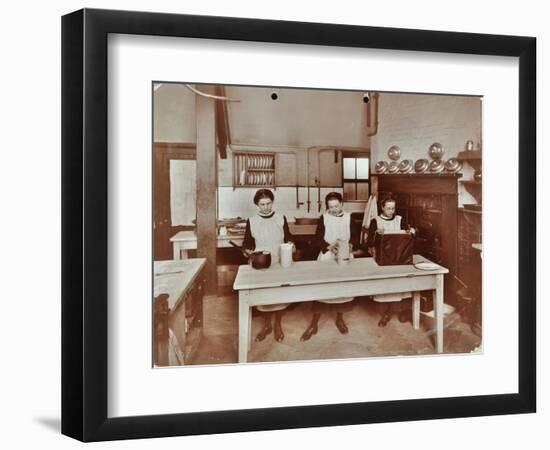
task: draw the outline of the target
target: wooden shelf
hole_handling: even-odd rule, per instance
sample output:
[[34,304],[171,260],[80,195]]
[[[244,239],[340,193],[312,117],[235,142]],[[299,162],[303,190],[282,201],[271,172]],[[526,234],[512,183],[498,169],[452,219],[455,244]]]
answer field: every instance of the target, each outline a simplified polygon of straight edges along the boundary
[[449,173],[445,172],[441,173],[435,173],[426,172],[422,173],[396,173],[392,174],[388,173],[374,173],[370,176],[386,177],[384,176],[393,177],[428,177],[426,176],[433,177],[453,177],[458,178],[462,177],[462,173]]
[[476,151],[463,151],[461,152],[457,155],[457,159],[460,161],[481,160],[482,158],[482,153],[481,149]]
[[466,214],[473,214],[482,215],[482,211],[480,210],[475,210],[464,208],[459,208],[460,211]]
[[458,154],[457,159],[461,161],[467,162],[475,171],[480,171],[482,164],[482,152],[479,150],[475,151],[463,151]]
[[478,204],[481,204],[481,197],[482,183],[481,181],[473,180],[460,180],[460,182],[464,185],[466,189],[475,199]]

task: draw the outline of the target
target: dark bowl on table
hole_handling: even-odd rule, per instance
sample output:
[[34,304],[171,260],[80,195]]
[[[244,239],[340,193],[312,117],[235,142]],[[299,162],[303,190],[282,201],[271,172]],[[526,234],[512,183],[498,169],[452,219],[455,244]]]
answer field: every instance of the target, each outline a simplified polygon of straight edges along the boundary
[[271,253],[266,251],[258,251],[251,254],[249,260],[251,266],[255,269],[265,269],[270,267],[271,263]]

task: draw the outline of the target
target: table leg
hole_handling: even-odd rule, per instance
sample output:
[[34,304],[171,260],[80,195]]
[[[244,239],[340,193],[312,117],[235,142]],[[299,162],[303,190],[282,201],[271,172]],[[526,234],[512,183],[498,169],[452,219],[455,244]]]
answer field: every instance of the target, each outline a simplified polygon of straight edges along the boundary
[[175,260],[179,260],[181,259],[179,243],[177,242],[173,242],[173,259]]
[[252,319],[251,308],[249,308],[248,321],[248,338],[247,342],[248,342],[247,349],[249,352],[251,348],[252,336]]
[[250,312],[250,308],[248,302],[248,292],[240,290],[239,293],[239,320],[238,325],[239,329],[238,348],[238,362],[243,363],[247,362],[247,357],[250,339],[250,325],[251,321]]
[[412,307],[412,314],[413,328],[415,329],[419,329],[420,315],[420,292],[416,290],[413,294]]
[[176,260],[183,260],[188,259],[188,251],[183,246],[180,242],[173,242],[173,259]]
[[444,320],[443,309],[444,299],[444,295],[443,284],[444,278],[442,274],[438,274],[440,275],[436,275],[436,288],[434,292],[434,317],[436,329],[436,353],[443,353],[443,342]]

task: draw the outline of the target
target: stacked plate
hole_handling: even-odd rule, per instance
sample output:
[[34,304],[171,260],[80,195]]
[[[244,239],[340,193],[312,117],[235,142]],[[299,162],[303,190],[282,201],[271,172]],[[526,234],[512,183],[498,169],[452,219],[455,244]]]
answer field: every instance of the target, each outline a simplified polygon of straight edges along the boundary
[[402,160],[398,167],[400,173],[409,173],[413,171],[413,162],[414,161],[406,159],[408,160]]
[[375,166],[375,171],[380,174],[385,173],[388,169],[388,163],[385,161],[378,161]]
[[427,159],[422,158],[417,160],[414,165],[414,169],[416,173],[424,173],[428,169],[429,163]]
[[388,169],[388,173],[389,173],[393,174],[398,172],[399,170],[399,164],[397,161],[393,161],[389,164]]
[[459,172],[462,168],[462,163],[456,158],[450,158],[445,164],[445,168],[447,172],[451,173],[455,173]]
[[262,156],[252,155],[248,157],[248,162],[247,167],[250,169],[271,169],[273,164],[273,156]]
[[440,160],[433,160],[429,165],[428,171],[429,169],[430,173],[440,173],[444,171],[445,169],[445,165],[444,161]]

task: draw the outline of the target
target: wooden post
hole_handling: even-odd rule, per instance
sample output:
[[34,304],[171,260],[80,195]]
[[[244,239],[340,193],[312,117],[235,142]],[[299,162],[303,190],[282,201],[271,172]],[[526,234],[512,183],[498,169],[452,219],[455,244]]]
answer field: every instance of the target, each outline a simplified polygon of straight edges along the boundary
[[[196,224],[197,240],[197,256],[207,258],[205,273],[207,294],[215,294],[217,290],[216,256],[217,240],[217,219],[216,214],[217,164],[216,141],[215,100],[197,95],[196,104],[197,150],[196,154],[197,218]],[[202,85],[199,89],[205,93],[215,95],[215,87]]]

